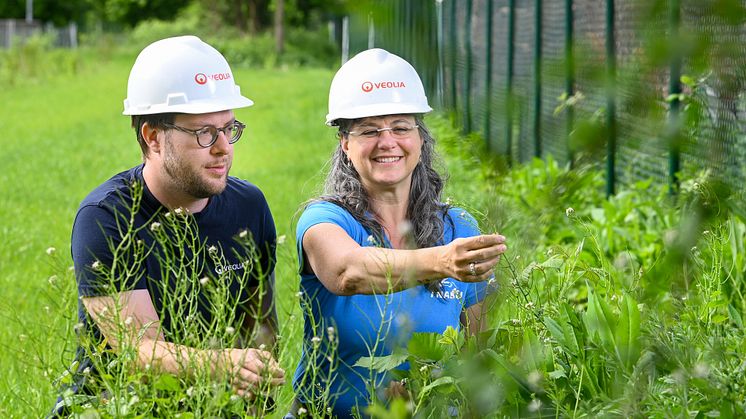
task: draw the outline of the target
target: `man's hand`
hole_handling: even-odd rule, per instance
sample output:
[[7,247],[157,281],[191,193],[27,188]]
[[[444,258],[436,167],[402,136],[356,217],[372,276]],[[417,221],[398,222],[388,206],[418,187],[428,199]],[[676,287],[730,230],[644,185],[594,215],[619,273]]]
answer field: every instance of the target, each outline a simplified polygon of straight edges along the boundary
[[248,348],[250,349],[228,349],[222,350],[222,359],[219,361],[224,370],[230,373],[231,384],[236,393],[245,398],[252,399],[257,392],[265,391],[271,386],[281,385],[285,382],[284,375],[284,371],[273,358],[270,352],[258,349]]

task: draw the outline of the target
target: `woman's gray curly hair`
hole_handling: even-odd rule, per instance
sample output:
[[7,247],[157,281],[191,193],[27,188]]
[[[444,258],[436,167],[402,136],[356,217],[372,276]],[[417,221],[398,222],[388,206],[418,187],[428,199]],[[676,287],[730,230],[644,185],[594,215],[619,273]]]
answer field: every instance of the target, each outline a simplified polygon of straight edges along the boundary
[[[449,206],[441,201],[445,180],[434,168],[439,159],[435,150],[435,140],[418,114],[415,118],[423,142],[421,152],[420,160],[413,171],[406,216],[411,225],[411,232],[408,240],[411,246],[422,248],[435,246],[443,243],[444,224]],[[384,231],[380,223],[375,218],[365,215],[371,211],[369,197],[361,181],[358,173],[342,149],[341,143],[334,152],[330,162],[330,168],[326,178],[323,194],[315,200],[333,203],[345,209],[373,235],[378,243],[383,243]],[[339,126],[338,134],[340,138],[347,135],[351,127],[358,123],[360,119],[353,120],[341,119],[336,121]],[[439,288],[437,282],[435,288]]]

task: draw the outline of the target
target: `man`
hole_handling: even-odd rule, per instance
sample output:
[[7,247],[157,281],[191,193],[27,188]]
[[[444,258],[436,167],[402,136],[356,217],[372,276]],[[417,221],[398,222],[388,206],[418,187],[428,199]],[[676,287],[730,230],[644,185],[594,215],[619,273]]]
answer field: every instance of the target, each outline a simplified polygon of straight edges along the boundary
[[[101,352],[119,358],[125,353],[135,355],[133,365],[141,371],[173,374],[187,379],[204,378],[228,382],[236,394],[251,399],[284,380],[284,372],[265,348],[273,345],[277,322],[272,302],[276,231],[270,211],[262,192],[252,184],[228,175],[233,160],[233,144],[240,139],[244,125],[235,119],[233,109],[251,106],[254,102],[241,95],[227,61],[217,50],[192,35],[159,40],[142,50],[131,70],[123,113],[130,116],[142,151],[144,163],[109,179],[85,198],[76,215],[72,233],[72,251],[78,287],[81,343],[78,352],[73,392],[92,391],[107,362],[101,360]],[[226,343],[241,347],[252,340],[258,349],[223,347]],[[70,402],[61,399],[58,408]]]

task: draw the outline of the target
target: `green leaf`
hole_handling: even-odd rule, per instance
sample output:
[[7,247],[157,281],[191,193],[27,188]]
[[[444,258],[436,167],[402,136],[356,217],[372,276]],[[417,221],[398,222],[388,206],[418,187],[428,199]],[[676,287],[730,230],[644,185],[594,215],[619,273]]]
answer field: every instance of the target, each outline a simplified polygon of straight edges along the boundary
[[443,376],[433,381],[427,385],[423,387],[419,396],[421,398],[423,397],[432,390],[436,387],[448,384],[455,384],[456,380],[450,376]]
[[407,349],[410,355],[412,355],[423,360],[439,361],[445,356],[445,350],[440,344],[441,336],[436,333],[414,333],[408,344]]
[[739,312],[730,304],[727,306],[730,319],[739,329],[743,329],[743,323],[742,318]]
[[168,374],[161,374],[158,378],[153,385],[155,389],[159,390],[168,391],[178,391],[182,388],[178,379],[172,375]]
[[625,294],[617,327],[617,349],[622,363],[626,368],[630,372],[640,356],[641,351],[640,346],[640,315],[637,303],[631,296]]
[[385,372],[394,369],[403,363],[407,361],[408,355],[407,353],[395,353],[386,356],[360,357],[353,366],[371,369],[377,372]]
[[616,330],[616,325],[617,321],[605,300],[598,297],[589,284],[588,287],[588,307],[585,318],[588,330],[592,336],[598,336],[602,345],[612,352],[618,353],[614,333]]
[[691,87],[695,87],[697,83],[696,80],[692,77],[687,75],[683,75],[680,77],[680,81],[685,85]]
[[548,374],[550,378],[555,379],[563,378],[567,378],[566,374],[564,370],[559,369],[554,371],[553,371]]
[[460,333],[451,326],[448,326],[446,330],[443,332],[442,336],[438,341],[438,343],[449,345],[453,345],[459,348],[462,346],[464,340]]

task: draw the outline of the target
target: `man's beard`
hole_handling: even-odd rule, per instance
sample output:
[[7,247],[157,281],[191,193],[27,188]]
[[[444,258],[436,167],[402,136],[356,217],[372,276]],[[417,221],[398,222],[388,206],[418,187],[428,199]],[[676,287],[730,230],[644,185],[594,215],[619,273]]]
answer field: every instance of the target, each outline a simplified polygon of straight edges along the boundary
[[227,168],[225,177],[220,183],[208,182],[191,166],[185,162],[175,149],[170,139],[166,139],[165,144],[164,169],[178,188],[187,194],[195,198],[200,199],[208,198],[220,194],[225,189],[228,172],[230,165]]

